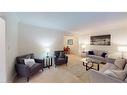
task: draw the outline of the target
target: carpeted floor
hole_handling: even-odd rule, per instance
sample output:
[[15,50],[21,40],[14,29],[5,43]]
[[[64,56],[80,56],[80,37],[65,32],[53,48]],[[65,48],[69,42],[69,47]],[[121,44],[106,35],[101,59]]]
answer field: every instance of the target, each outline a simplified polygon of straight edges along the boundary
[[[32,83],[89,83],[90,81],[88,71],[86,71],[84,66],[83,66],[81,61],[81,57],[79,57],[75,55],[68,55],[69,59],[68,66],[64,65],[58,66],[55,68],[53,65],[49,70],[48,68],[44,69],[43,73],[41,70],[38,74],[37,74],[31,77],[29,82]],[[23,78],[16,78],[14,82],[19,83],[23,83],[27,81]]]

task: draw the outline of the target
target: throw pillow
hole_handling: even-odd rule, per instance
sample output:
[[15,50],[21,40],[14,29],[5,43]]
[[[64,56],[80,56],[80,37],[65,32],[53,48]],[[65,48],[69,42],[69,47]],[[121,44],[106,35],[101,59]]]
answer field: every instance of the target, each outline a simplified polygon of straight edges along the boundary
[[33,59],[24,59],[25,64],[30,67],[34,65],[35,64],[35,60]]
[[107,54],[108,53],[103,52],[101,55],[101,57],[105,58]]
[[123,69],[126,63],[126,60],[125,59],[117,58],[114,63],[114,65],[116,65],[119,69]]
[[106,70],[104,73],[112,77],[114,77],[123,81],[124,81],[127,75],[127,72],[123,70]]
[[94,55],[94,52],[92,51],[88,51],[89,56],[90,55]]
[[64,58],[65,56],[64,52],[60,52],[59,58]]

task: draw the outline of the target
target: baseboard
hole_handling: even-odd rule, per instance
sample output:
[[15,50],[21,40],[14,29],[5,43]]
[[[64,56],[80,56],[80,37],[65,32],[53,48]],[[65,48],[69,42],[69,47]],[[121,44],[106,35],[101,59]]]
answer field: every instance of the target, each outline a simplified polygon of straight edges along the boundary
[[14,83],[14,81],[16,77],[16,75],[18,74],[14,73],[10,80],[7,81],[7,83]]

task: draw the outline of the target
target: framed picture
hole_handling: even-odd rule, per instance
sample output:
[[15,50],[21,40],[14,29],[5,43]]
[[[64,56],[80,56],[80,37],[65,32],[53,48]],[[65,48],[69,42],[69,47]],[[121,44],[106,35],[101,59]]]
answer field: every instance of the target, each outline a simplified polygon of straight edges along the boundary
[[73,45],[73,39],[68,39],[67,42],[68,45]]
[[107,46],[111,45],[110,39],[111,41],[111,35],[100,35],[98,36],[91,36],[90,39],[90,45],[103,45]]

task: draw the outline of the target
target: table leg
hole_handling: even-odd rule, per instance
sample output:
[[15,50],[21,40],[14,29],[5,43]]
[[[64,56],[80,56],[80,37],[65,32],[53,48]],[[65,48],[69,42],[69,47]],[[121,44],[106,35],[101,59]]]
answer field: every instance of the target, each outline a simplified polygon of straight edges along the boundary
[[87,70],[88,67],[86,62],[86,64],[86,72],[88,69]]
[[97,66],[97,70],[99,71],[99,63]]

